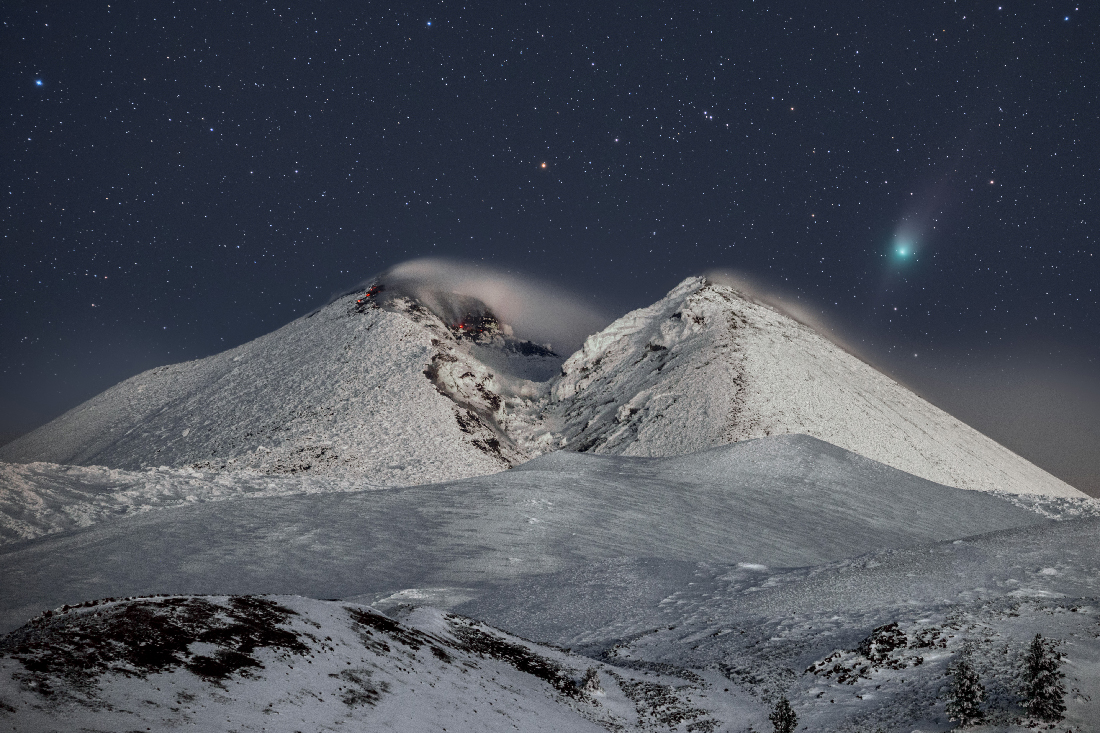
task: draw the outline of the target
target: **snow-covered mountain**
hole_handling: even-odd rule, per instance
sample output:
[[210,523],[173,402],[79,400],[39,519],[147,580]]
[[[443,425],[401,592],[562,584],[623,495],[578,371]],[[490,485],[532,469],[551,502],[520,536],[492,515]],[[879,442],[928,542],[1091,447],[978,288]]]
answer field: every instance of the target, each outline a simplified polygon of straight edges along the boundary
[[629,313],[592,337],[565,362],[548,348],[518,339],[475,297],[407,288],[382,276],[372,287],[349,295],[262,338],[206,359],[159,368],[129,379],[0,450],[2,461],[94,465],[134,470],[162,466],[208,471],[246,470],[264,473],[351,474],[372,485],[410,485],[495,473],[553,449],[635,456],[673,456],[753,438],[782,434],[807,434],[931,481],[960,488],[1082,498],[1081,493],[954,418],[793,319],[739,291],[703,278],[689,278],[654,305]]
[[779,434],[804,433],[931,481],[960,488],[1058,496],[1084,496],[1080,492],[939,409],[802,324],[728,286],[689,277],[655,305],[629,313],[588,339],[582,350],[567,359],[561,376],[553,381],[540,426],[555,435],[566,449],[619,455],[660,456],[683,454],[736,441]]
[[0,484],[0,728],[19,731],[229,729],[736,731],[765,730],[777,696],[789,698],[803,729],[826,731],[949,731],[945,681],[956,661],[968,658],[986,688],[987,731],[1025,731],[1041,725],[1021,704],[1020,657],[1037,632],[1065,653],[1066,731],[1099,727],[1100,646],[1095,632],[1100,614],[1100,505],[948,416],[806,327],[734,288],[696,278],[594,335],[568,360],[518,337],[479,298],[382,281],[226,354],[139,374],[2,450]]
[[2,460],[17,462],[44,461],[60,464],[97,465],[133,470],[162,466],[200,470],[251,470],[270,474],[349,473],[376,485],[408,485],[497,472],[529,457],[514,445],[494,416],[503,415],[502,394],[530,391],[529,375],[541,379],[557,371],[562,360],[546,348],[511,337],[482,303],[455,297],[445,300],[450,310],[434,313],[412,297],[376,286],[347,296],[270,334],[223,353],[200,360],[153,369],[125,381],[1,449]]

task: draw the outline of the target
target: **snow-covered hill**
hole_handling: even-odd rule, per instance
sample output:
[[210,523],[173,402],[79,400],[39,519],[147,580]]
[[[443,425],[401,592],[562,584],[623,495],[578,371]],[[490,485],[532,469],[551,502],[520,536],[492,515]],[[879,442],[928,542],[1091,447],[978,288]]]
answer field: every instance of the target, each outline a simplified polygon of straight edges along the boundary
[[[421,601],[495,594],[497,586],[583,563],[627,556],[686,562],[745,563],[770,567],[805,566],[870,552],[1044,522],[1044,516],[998,497],[936,485],[805,436],[780,436],[721,447],[689,457],[653,459],[552,452],[512,471],[429,486],[289,495],[241,495],[219,501],[186,502],[0,548],[0,631],[12,628],[43,609],[96,598],[158,593],[268,593],[374,600],[407,592]],[[1081,513],[1096,509],[1087,499],[1080,508],[1069,499],[1046,502],[1047,512]]]
[[0,642],[0,724],[15,722],[20,732],[95,730],[174,731],[185,725],[201,730],[311,731],[349,729],[379,731],[541,731],[668,730],[668,722],[717,723],[717,719],[758,718],[757,704],[742,691],[729,692],[719,674],[689,685],[674,677],[653,677],[522,640],[474,621],[424,608],[397,620],[365,606],[288,597],[229,596],[221,597],[171,596],[111,600],[40,616]]
[[540,427],[553,433],[567,449],[620,455],[661,456],[684,454],[735,441],[778,434],[804,433],[931,481],[960,488],[1058,496],[1084,496],[1080,492],[939,409],[798,322],[728,286],[690,277],[653,306],[629,313],[589,339],[563,366],[563,375],[554,381]]
[[527,375],[545,379],[562,361],[547,349],[512,338],[476,301],[462,301],[472,322],[447,323],[408,296],[379,290],[353,293],[272,333],[224,353],[195,361],[157,368],[125,381],[1,449],[0,457],[11,462],[43,461],[61,464],[99,465],[133,470],[162,466],[210,471],[233,469],[277,473],[352,474],[375,485],[408,485],[496,472],[529,457],[514,446],[498,422],[506,395],[530,389]]
[[[630,558],[604,561],[543,576],[458,605],[455,610],[529,638],[572,648],[594,659],[639,670],[679,674],[686,679],[699,670],[720,670],[734,689],[750,690],[764,711],[781,695],[788,697],[799,718],[799,728],[823,733],[941,731],[957,729],[945,712],[950,667],[964,656],[970,660],[986,690],[987,725],[972,729],[984,733],[1100,730],[1100,634],[1100,546],[1096,542],[1100,517],[1045,524],[906,549],[887,550],[807,568],[781,569],[702,562],[693,564]],[[1056,724],[1031,718],[1022,705],[1022,662],[1028,646],[1038,632],[1064,654],[1066,720]]]
[[[1035,632],[1059,641],[1067,660],[1067,730],[1094,730],[1100,719],[1093,692],[1100,683],[1098,517],[1052,523],[990,494],[937,486],[805,437],[784,436],[706,451],[676,485],[686,460],[551,454],[515,471],[435,486],[239,499],[162,509],[0,549],[5,638],[0,639],[0,725],[22,731],[175,729],[318,730],[354,725],[383,730],[768,730],[767,712],[780,693],[790,698],[803,726],[822,731],[949,731],[944,709],[945,671],[964,653],[974,662],[988,691],[989,733],[1035,728],[1019,704],[1019,658]],[[808,567],[781,568],[767,562],[799,547],[810,556],[867,552]],[[171,587],[215,595],[117,598]],[[343,601],[242,595],[275,588]],[[1087,502],[1048,500],[1047,508],[1085,509]],[[995,525],[1010,528],[972,536]]]

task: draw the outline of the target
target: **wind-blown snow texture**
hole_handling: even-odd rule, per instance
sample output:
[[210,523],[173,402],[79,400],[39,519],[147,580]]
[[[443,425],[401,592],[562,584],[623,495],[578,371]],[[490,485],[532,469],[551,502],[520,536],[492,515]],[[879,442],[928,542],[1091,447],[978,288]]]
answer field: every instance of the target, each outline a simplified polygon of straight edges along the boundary
[[208,470],[246,469],[268,473],[353,473],[376,485],[409,485],[493,473],[553,449],[640,456],[679,455],[750,438],[781,434],[808,434],[928,480],[959,488],[1071,497],[1084,495],[945,413],[799,323],[729,287],[690,277],[653,306],[629,313],[589,339],[548,382],[534,382],[560,362],[535,348],[525,351],[500,335],[477,339],[408,296],[351,294],[260,339],[207,359],[156,369],[132,378],[0,450],[0,459],[15,462],[42,461],[138,469],[163,465]]
[[370,490],[371,486],[357,479],[302,474],[277,476],[248,472],[200,472],[190,468],[178,469],[161,468],[138,471],[42,463],[16,464],[0,463],[0,545],[87,526],[106,520],[119,519],[151,510],[186,504],[237,498]]
[[679,561],[742,562],[780,567],[809,565],[873,551],[1046,522],[1041,515],[985,493],[963,491],[925,481],[806,436],[779,436],[714,449],[691,457],[652,459],[551,453],[510,472],[435,485],[367,491],[255,497],[180,505],[0,548],[0,630],[10,629],[44,608],[96,598],[156,593],[271,593],[343,598],[384,596],[412,587],[452,587],[458,595],[476,593],[481,586],[559,570],[572,564],[626,556],[650,556]]

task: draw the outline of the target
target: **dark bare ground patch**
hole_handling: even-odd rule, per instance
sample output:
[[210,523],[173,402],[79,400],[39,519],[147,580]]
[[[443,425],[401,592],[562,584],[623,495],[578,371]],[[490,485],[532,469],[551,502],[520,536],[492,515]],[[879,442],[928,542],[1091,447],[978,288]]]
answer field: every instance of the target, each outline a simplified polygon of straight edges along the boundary
[[[264,667],[252,654],[259,648],[272,648],[299,655],[309,652],[297,633],[282,627],[295,612],[268,599],[254,596],[231,596],[224,605],[201,597],[136,598],[115,604],[97,604],[56,614],[48,612],[0,640],[0,654],[20,661],[26,671],[21,681],[44,696],[53,695],[57,683],[62,680],[76,690],[91,694],[98,676],[109,672],[139,678],[181,667],[211,682],[221,682],[235,673],[247,675],[250,669]],[[192,654],[188,647],[197,642],[205,642],[217,648],[208,654]]]
[[939,629],[930,629],[918,634],[912,646],[897,622],[893,622],[876,628],[852,650],[837,651],[806,669],[806,673],[821,674],[827,678],[835,676],[838,683],[852,685],[861,678],[870,679],[873,670],[883,668],[898,670],[922,665],[924,661],[923,656],[905,653],[906,648],[928,648],[946,644]]
[[389,692],[390,684],[384,681],[375,684],[371,679],[372,671],[367,669],[352,669],[343,671],[338,674],[332,674],[328,676],[345,681],[346,685],[340,688],[341,699],[347,706],[352,708],[364,705],[374,706],[383,694]]
[[875,628],[870,636],[861,641],[856,650],[875,665],[881,665],[886,663],[891,652],[900,648],[905,648],[908,644],[906,634],[900,630],[898,623],[894,622]]
[[674,728],[686,723],[689,731],[709,732],[715,730],[718,724],[715,720],[703,717],[708,714],[705,710],[690,707],[677,693],[676,688],[645,681],[630,679],[612,673],[625,695],[633,702],[640,717],[650,719],[659,724]]
[[413,651],[419,650],[422,646],[431,644],[433,640],[428,635],[414,629],[408,629],[389,617],[367,609],[350,607],[345,607],[352,618],[359,626],[359,630],[364,641],[367,645],[377,649],[381,646],[385,647],[384,652],[389,653],[389,646],[384,641],[372,639],[376,631],[409,648]]
[[467,651],[490,657],[507,663],[519,671],[532,675],[547,682],[562,694],[575,698],[581,696],[581,689],[568,671],[556,662],[541,656],[521,645],[513,643],[478,628],[460,617],[450,617],[453,632],[459,641],[458,648]]

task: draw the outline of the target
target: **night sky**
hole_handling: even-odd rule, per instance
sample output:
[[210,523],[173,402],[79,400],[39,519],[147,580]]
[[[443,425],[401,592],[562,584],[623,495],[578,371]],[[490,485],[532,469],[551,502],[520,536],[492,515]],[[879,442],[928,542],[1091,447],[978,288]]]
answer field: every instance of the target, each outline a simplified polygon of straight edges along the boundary
[[128,376],[153,366],[206,356],[271,331],[388,266],[424,256],[457,258],[548,279],[612,315],[653,302],[683,277],[719,267],[747,272],[823,315],[853,350],[949,411],[1087,492],[1100,493],[1100,263],[1096,254],[1100,158],[1098,12],[1087,5],[986,3],[652,3],[364,3],[100,2],[4,2],[0,46],[4,140],[0,282],[0,441],[36,426]]

